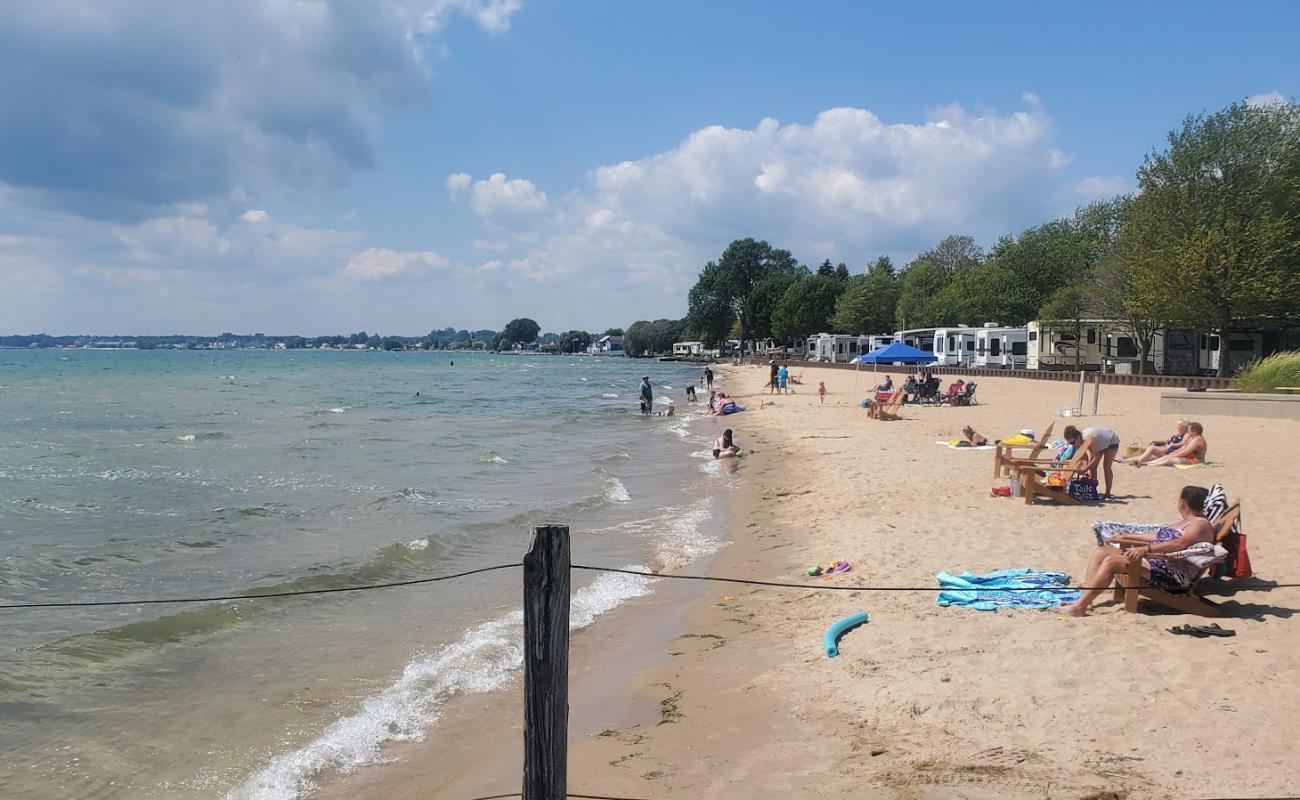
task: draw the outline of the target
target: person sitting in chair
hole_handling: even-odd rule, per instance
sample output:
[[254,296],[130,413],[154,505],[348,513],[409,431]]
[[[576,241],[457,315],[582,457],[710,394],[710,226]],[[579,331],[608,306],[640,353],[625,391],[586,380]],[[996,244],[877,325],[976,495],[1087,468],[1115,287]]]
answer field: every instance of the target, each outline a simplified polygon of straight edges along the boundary
[[1202,487],[1189,485],[1182,488],[1178,502],[1179,520],[1150,533],[1125,534],[1126,538],[1146,540],[1144,544],[1122,550],[1108,544],[1100,546],[1093,552],[1083,577],[1084,590],[1077,602],[1063,608],[1064,613],[1073,616],[1084,616],[1097,597],[1108,588],[1118,574],[1127,570],[1132,561],[1141,560],[1143,583],[1164,588],[1187,589],[1201,570],[1183,559],[1163,559],[1158,556],[1183,551],[1198,543],[1214,541],[1213,527],[1203,514],[1208,490]]

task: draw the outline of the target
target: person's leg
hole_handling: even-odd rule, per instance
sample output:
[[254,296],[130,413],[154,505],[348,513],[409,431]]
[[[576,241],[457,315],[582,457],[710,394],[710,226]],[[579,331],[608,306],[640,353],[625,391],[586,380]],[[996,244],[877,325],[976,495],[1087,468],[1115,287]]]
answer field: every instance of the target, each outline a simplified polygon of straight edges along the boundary
[[[1072,616],[1085,616],[1090,606],[1102,592],[1108,590],[1117,574],[1127,569],[1128,561],[1125,556],[1117,554],[1107,558],[1102,561],[1091,580],[1085,581],[1085,585],[1091,587],[1083,591],[1078,601],[1071,605],[1063,607],[1063,612]],[[1144,568],[1144,576],[1148,573]]]
[[1103,456],[1103,467],[1105,482],[1105,496],[1110,497],[1112,492],[1113,476],[1113,464],[1118,452],[1118,448],[1113,447],[1107,449]]
[[1120,549],[1107,545],[1096,547],[1091,555],[1083,577],[1083,585],[1088,586],[1097,585],[1093,583],[1099,568],[1102,562],[1107,558],[1120,553]]

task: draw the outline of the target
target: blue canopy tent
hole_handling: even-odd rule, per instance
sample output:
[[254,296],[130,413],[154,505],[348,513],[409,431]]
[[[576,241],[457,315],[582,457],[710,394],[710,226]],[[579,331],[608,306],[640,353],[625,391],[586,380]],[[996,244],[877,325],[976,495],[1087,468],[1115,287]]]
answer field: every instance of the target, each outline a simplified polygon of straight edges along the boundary
[[901,342],[895,342],[881,349],[858,356],[853,362],[858,367],[855,371],[855,392],[857,383],[857,375],[862,364],[871,364],[876,368],[881,364],[929,364],[938,361],[936,356]]

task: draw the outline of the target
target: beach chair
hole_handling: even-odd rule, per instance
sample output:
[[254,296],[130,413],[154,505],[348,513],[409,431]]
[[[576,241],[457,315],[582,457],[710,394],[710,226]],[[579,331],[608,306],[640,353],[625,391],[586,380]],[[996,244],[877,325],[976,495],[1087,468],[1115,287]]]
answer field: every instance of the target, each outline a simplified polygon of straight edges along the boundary
[[1066,463],[1050,459],[1039,459],[1035,460],[1021,459],[1012,462],[1014,466],[1022,495],[1027,505],[1033,505],[1036,498],[1040,497],[1051,500],[1063,505],[1080,505],[1082,502],[1061,488],[1050,486],[1044,473],[1062,473],[1067,480],[1085,475],[1091,449],[1091,439],[1086,439],[1073,456]]
[[[1202,570],[1186,589],[1181,590],[1157,588],[1145,586],[1140,561],[1133,561],[1125,573],[1116,576],[1114,596],[1115,602],[1123,604],[1126,613],[1136,613],[1141,596],[1168,608],[1188,614],[1213,617],[1225,616],[1218,606],[1195,591],[1195,586],[1212,566]],[[1214,525],[1214,543],[1221,544],[1240,520],[1242,511],[1240,499],[1237,499]],[[1108,540],[1118,542],[1122,547],[1145,544],[1145,541],[1120,535]]]
[[1023,451],[1019,457],[1031,460],[1038,459],[1051,438],[1055,421],[1049,424],[1035,443],[1023,445],[1012,445],[996,444],[993,472],[994,479],[1009,476],[1014,470],[1010,463],[1018,458],[1017,452]]
[[887,400],[874,402],[868,408],[869,416],[875,419],[890,421],[900,419],[898,412],[902,405],[905,393],[902,389],[892,393]]
[[955,402],[956,406],[970,406],[976,404],[975,397],[976,383],[972,382],[967,382],[964,393],[957,396]]

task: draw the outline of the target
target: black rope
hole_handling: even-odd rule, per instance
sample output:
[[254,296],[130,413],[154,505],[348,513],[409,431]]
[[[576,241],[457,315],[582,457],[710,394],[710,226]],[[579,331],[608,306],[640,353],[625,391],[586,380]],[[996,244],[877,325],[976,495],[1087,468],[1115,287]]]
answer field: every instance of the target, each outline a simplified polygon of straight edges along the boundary
[[[478,568],[453,574],[382,583],[328,588],[218,595],[194,597],[48,602],[0,603],[0,610],[18,610],[180,604],[308,596],[407,587],[456,579],[494,571],[522,567],[520,562]],[[942,592],[945,588],[934,586],[884,586],[811,584],[700,575],[674,574],[576,564],[572,564],[570,569],[597,572],[624,574],[647,578],[703,581],[809,591],[879,592]],[[1066,592],[1094,590],[1106,591],[1114,586],[1087,587],[1081,586],[1059,587],[1007,587],[986,590],[1001,592]],[[1300,583],[1271,583],[1260,588],[1300,588]],[[1123,588],[1130,589],[1169,589],[1161,586],[1141,585]],[[981,591],[978,587],[973,589],[951,590],[947,591]]]
[[[815,591],[885,592],[942,592],[945,588],[935,586],[917,587],[907,586],[819,585],[710,576],[658,573],[625,569],[572,564],[571,569],[599,572],[619,573],[646,577],[717,582],[751,585],[774,588],[785,588]],[[1021,587],[991,588],[984,591],[1011,592],[1062,592],[1096,590],[1104,591],[1114,588],[1113,584],[1099,587],[1070,586],[1060,587]],[[1149,585],[1125,586],[1124,589],[1159,589],[1168,591],[1170,587]],[[1270,584],[1260,588],[1300,588],[1300,583]],[[980,591],[979,586],[972,589],[946,590],[951,591]]]
[[181,598],[163,598],[120,600],[17,603],[0,604],[0,609],[40,609],[197,603],[291,597],[396,588],[425,584],[461,578],[483,573],[519,567],[522,563],[512,563],[479,568],[453,574],[382,583],[317,589],[293,590],[255,594],[248,593]]

